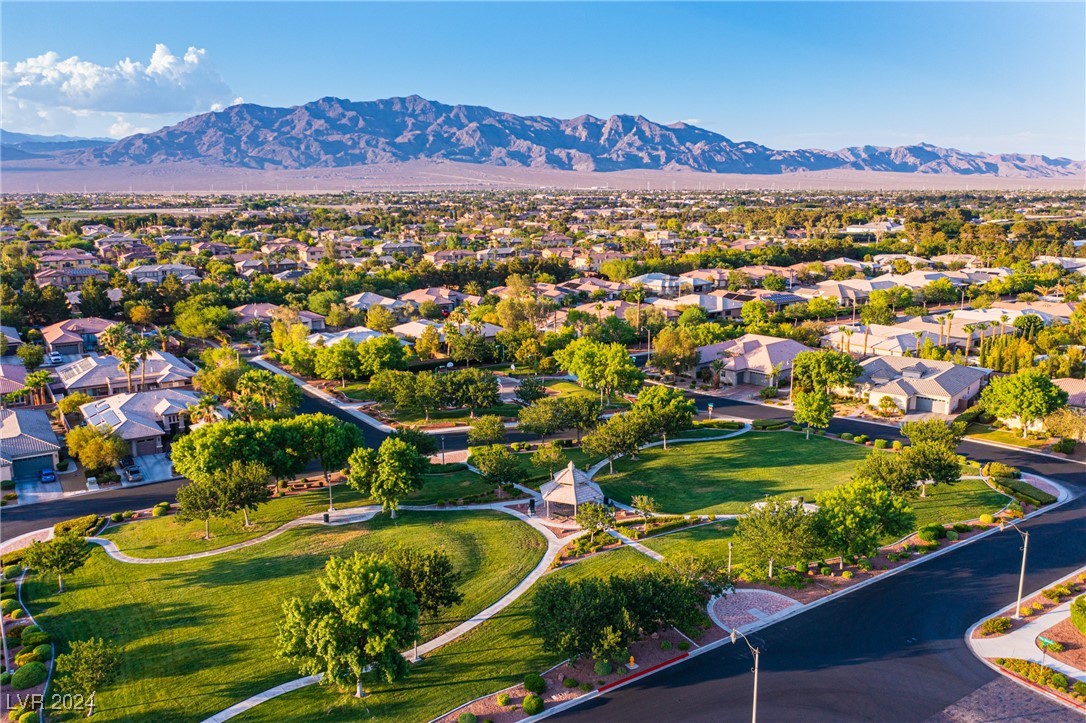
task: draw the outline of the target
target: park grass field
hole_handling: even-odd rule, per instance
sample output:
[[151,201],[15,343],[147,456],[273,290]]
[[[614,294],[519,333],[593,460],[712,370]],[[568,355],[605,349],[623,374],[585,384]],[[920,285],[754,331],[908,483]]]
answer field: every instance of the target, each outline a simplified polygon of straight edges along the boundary
[[55,579],[28,578],[23,597],[41,625],[61,642],[101,635],[122,648],[123,660],[119,681],[98,692],[95,719],[199,721],[251,695],[298,677],[297,671],[274,655],[276,628],[284,599],[313,594],[315,580],[329,556],[376,551],[396,543],[423,548],[445,547],[464,576],[462,603],[422,622],[423,641],[448,630],[499,599],[529,573],[543,555],[546,544],[539,532],[507,515],[495,512],[458,511],[454,512],[403,512],[395,522],[382,516],[367,523],[336,528],[304,527],[242,550],[186,562],[149,565],[119,563],[96,549],[85,567],[67,580],[68,592],[56,594]]
[[[204,522],[182,522],[171,516],[138,521],[109,527],[100,535],[112,540],[120,550],[134,557],[172,557],[221,548],[261,536],[296,518],[326,511],[328,507],[328,490],[324,488],[272,499],[250,514],[251,527],[245,528],[243,516],[239,513],[211,521],[212,539],[203,540]],[[495,486],[476,474],[465,469],[448,473],[424,475],[423,487],[411,493],[401,504],[408,505],[433,505],[443,501],[454,501],[460,497],[489,491]],[[375,503],[342,483],[332,487],[334,505],[339,509],[347,509]]]
[[[240,723],[277,723],[286,720],[354,721],[369,718],[400,721],[426,721],[468,701],[523,681],[525,675],[532,672],[542,672],[559,662],[559,657],[540,650],[539,641],[531,632],[530,610],[533,591],[531,590],[500,613],[463,637],[436,651],[415,667],[409,677],[396,683],[374,685],[368,688],[369,694],[363,701],[330,687],[311,686],[289,693],[257,706],[235,719]],[[593,557],[548,574],[575,579],[593,576],[603,577],[658,564],[628,547]]]
[[594,479],[608,496],[628,504],[633,496],[642,494],[655,498],[661,512],[679,514],[728,514],[745,512],[749,505],[768,496],[801,497],[811,500],[818,493],[848,480],[856,464],[869,453],[869,449],[819,437],[806,440],[802,435],[784,432],[745,433],[731,439],[710,442],[675,444],[667,451],[657,447],[640,451],[638,460],[624,458],[614,461],[615,474],[608,474],[605,467]]

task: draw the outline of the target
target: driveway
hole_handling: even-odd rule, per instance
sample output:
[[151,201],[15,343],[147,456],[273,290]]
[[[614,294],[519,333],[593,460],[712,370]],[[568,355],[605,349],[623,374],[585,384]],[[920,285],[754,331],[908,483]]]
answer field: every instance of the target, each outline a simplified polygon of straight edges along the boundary
[[15,488],[19,498],[19,505],[29,504],[63,498],[64,492],[60,482],[42,483],[36,478],[17,479]]
[[149,483],[171,480],[177,477],[172,468],[172,462],[165,452],[156,454],[144,455],[135,458],[135,462],[142,474],[142,480],[134,482],[125,482],[122,474],[122,487],[131,487]]

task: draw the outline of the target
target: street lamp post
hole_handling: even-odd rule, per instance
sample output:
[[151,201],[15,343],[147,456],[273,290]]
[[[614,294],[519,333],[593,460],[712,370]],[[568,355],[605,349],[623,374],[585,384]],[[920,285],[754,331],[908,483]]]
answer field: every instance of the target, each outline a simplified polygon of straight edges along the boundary
[[1005,519],[1000,521],[1000,527],[1001,531],[1009,527],[1015,530],[1022,538],[1022,559],[1018,592],[1017,602],[1014,615],[1014,620],[1020,620],[1025,577],[1028,548],[1029,532],[1023,532],[1013,523],[1007,523]]
[[441,440],[441,464],[444,465],[445,463],[445,439],[444,435],[439,435]]
[[752,723],[756,723],[757,719],[758,684],[759,666],[759,660],[760,652],[759,648],[752,645],[746,635],[736,629],[732,629],[730,637],[733,644],[737,642],[737,636],[741,636],[744,642],[747,644],[753,655],[754,661],[753,671],[754,675],[752,711]]

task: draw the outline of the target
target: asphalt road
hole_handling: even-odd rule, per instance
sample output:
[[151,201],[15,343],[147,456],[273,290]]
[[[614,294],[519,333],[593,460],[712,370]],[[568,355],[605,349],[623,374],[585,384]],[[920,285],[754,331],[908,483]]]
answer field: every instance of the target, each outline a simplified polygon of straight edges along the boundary
[[[762,721],[921,721],[933,716],[995,678],[995,674],[972,656],[964,642],[964,632],[975,622],[1015,600],[1020,559],[1020,536],[1009,530],[961,547],[754,633],[751,640],[762,650],[758,714]],[[713,720],[743,719],[750,714],[752,684],[750,651],[740,643],[702,655],[570,710],[560,717],[582,721]],[[967,442],[959,450],[975,459],[1000,461],[1061,482],[1080,496],[1022,525],[1031,537],[1026,589],[1030,592],[1083,565],[1086,555],[1086,467],[1061,460]],[[0,511],[5,539],[82,514],[144,508],[173,495],[177,481]],[[715,413],[749,419],[790,417],[787,410],[694,394],[699,410],[712,401]],[[369,445],[379,444],[384,434],[319,400],[306,395],[299,411],[328,413],[360,427]],[[893,428],[864,422],[834,419],[831,431],[861,433],[888,439],[900,438]],[[447,450],[466,446],[466,434],[446,435]],[[1078,720],[1068,711],[1067,720]]]

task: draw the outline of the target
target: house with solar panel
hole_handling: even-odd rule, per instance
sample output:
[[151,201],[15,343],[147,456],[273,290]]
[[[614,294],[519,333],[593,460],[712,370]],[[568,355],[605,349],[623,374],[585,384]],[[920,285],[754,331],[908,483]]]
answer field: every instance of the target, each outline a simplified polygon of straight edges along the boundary
[[[122,369],[120,360],[114,356],[85,357],[57,368],[56,372],[67,394],[83,392],[93,397],[104,397],[123,392],[129,392],[129,375]],[[131,391],[140,391],[190,386],[197,371],[190,363],[167,352],[152,351],[145,361],[137,358],[131,374]]]
[[150,454],[157,454],[165,452],[167,441],[187,428],[190,422],[187,410],[201,399],[201,394],[192,391],[176,389],[158,389],[144,392],[117,394],[107,398],[90,402],[79,407],[87,424],[100,428],[108,428],[130,446],[130,454],[135,457]]

